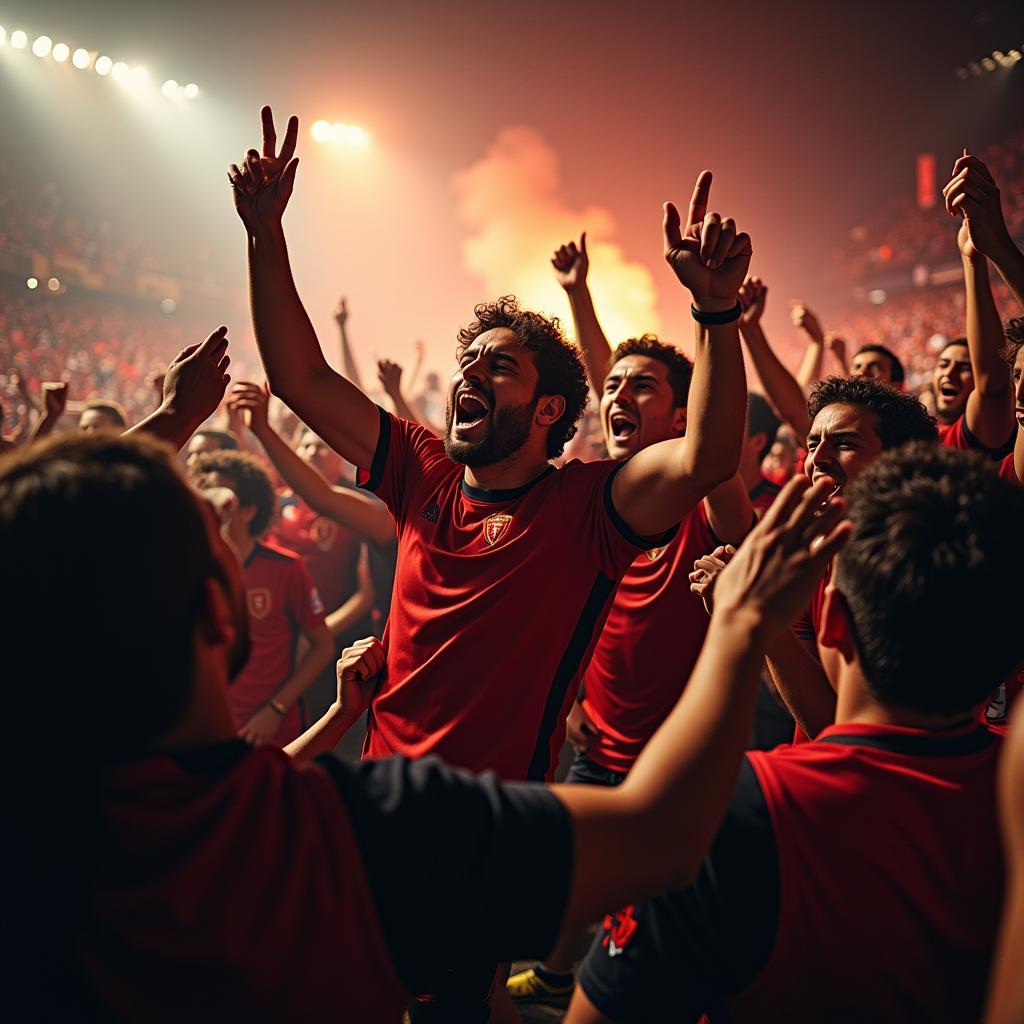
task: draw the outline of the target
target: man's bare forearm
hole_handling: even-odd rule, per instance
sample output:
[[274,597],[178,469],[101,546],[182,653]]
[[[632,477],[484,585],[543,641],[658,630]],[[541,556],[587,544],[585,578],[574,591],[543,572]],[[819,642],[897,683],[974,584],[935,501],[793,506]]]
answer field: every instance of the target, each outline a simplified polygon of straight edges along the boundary
[[777,691],[799,727],[808,736],[813,738],[825,728],[834,723],[836,704],[835,694],[821,665],[792,633],[785,633],[775,640],[766,655],[766,662]]
[[991,289],[987,260],[964,259],[966,295],[966,333],[975,386],[968,400],[966,412],[967,425],[973,435],[987,448],[994,449],[1004,444],[1012,431],[1014,422],[1010,370],[1000,354],[1005,338],[1002,323]]
[[291,743],[284,747],[284,752],[297,761],[308,762],[321,755],[331,752],[359,718],[361,714],[351,714],[344,711],[339,704],[333,704],[321,718]]
[[764,332],[758,323],[741,324],[741,333],[768,400],[783,419],[790,424],[801,438],[806,437],[810,424],[805,393],[796,379],[779,359],[770,345]]
[[592,390],[600,398],[605,376],[608,370],[612,349],[602,328],[596,313],[589,287],[584,283],[567,292],[578,343],[582,352],[585,366]]

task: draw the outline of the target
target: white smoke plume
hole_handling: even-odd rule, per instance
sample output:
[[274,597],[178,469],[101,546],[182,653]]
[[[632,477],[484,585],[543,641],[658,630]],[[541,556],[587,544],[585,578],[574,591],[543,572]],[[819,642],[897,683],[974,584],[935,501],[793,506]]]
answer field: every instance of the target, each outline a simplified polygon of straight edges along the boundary
[[616,227],[613,215],[605,207],[593,206],[574,211],[559,196],[559,163],[557,153],[536,130],[526,126],[503,128],[483,158],[453,176],[459,216],[471,232],[463,244],[464,267],[483,280],[488,298],[514,293],[525,307],[561,316],[569,334],[573,334],[566,296],[555,280],[550,259],[556,248],[586,231],[590,265],[589,281],[600,321],[612,345],[630,336],[661,330],[656,306],[657,294],[651,273],[645,265],[628,261],[614,238]]

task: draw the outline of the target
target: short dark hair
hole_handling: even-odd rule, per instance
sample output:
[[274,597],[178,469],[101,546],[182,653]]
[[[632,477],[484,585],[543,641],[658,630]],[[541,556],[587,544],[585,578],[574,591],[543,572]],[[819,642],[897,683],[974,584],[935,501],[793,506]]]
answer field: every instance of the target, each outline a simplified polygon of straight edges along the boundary
[[212,438],[216,440],[221,450],[240,450],[240,445],[237,437],[232,431],[210,428],[200,428],[194,432],[193,437],[203,436]]
[[1019,351],[1024,344],[1024,316],[1009,318],[1005,331],[1006,341],[1001,351],[1001,355],[1012,368],[1016,360]]
[[939,355],[950,347],[955,345],[969,348],[969,344],[966,337],[959,337],[948,340],[939,351]]
[[547,440],[547,458],[555,458],[561,455],[565,446],[577,432],[577,426],[588,400],[588,388],[585,370],[577,348],[565,339],[558,319],[522,309],[514,296],[506,295],[493,302],[478,304],[474,309],[474,321],[459,330],[457,337],[457,358],[461,358],[463,351],[482,334],[492,329],[503,328],[512,331],[521,345],[533,353],[538,376],[535,398],[545,395],[562,395],[566,402],[565,412],[549,429]]
[[[1018,589],[1024,574],[1024,546],[1021,542],[1021,524],[1024,520],[1024,490],[997,477],[988,459],[976,454],[918,442],[880,456],[849,488],[849,516],[854,525],[852,537],[836,558],[834,579],[847,604],[865,680],[873,696],[883,704],[927,714],[945,715],[966,712],[980,704],[1024,656],[1024,631],[1020,630]],[[934,631],[945,618],[964,640],[955,644],[942,643]]]
[[118,403],[112,400],[102,399],[94,399],[86,402],[82,408],[82,412],[94,410],[107,416],[113,420],[115,424],[123,429],[127,426],[127,415],[123,407]]
[[747,402],[747,415],[748,437],[764,432],[766,439],[758,457],[763,461],[775,440],[781,421],[764,395],[757,392],[748,391]]
[[831,376],[815,383],[810,392],[808,411],[812,421],[823,408],[835,404],[853,405],[868,409],[875,415],[875,430],[885,450],[913,441],[936,441],[938,436],[934,418],[930,416],[922,403],[914,397],[900,392],[882,381],[869,378],[850,378]]
[[628,339],[617,345],[611,356],[606,374],[616,363],[627,356],[636,355],[646,356],[662,362],[666,367],[675,405],[686,408],[693,369],[693,364],[680,350],[661,341],[653,334],[645,334],[639,337]]
[[889,359],[892,365],[892,382],[899,384],[903,384],[905,377],[904,369],[901,361],[897,355],[887,347],[880,344],[872,343],[861,346],[854,354],[854,359],[858,355],[865,353],[876,353],[884,356]]
[[270,525],[276,508],[276,497],[270,475],[259,460],[249,453],[240,451],[219,450],[200,454],[190,472],[195,479],[206,474],[221,474],[232,481],[240,507],[256,507],[256,513],[249,525],[251,536],[260,537]]

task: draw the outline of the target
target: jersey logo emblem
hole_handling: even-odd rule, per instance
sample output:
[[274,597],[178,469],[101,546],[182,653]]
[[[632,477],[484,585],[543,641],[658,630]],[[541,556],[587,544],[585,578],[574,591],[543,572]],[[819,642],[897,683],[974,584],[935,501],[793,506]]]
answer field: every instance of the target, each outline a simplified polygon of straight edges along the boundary
[[427,521],[436,524],[439,520],[441,511],[439,504],[434,503],[428,506],[425,506],[419,510],[418,514]]
[[667,549],[668,544],[663,546],[647,550],[644,553],[649,561],[653,562],[659,559]]
[[310,539],[314,542],[319,550],[326,552],[332,550],[338,531],[337,526],[333,521],[319,516],[311,526],[309,532]]
[[487,517],[483,522],[483,532],[486,543],[491,546],[495,545],[503,536],[512,520],[512,516],[504,513],[499,513]]
[[257,619],[264,619],[269,613],[272,606],[271,594],[268,588],[254,588],[247,591],[247,601],[250,614]]
[[609,957],[614,957],[620,955],[631,940],[638,927],[638,923],[633,915],[634,905],[629,905],[614,914],[605,915],[603,926],[605,933],[601,944],[608,950]]

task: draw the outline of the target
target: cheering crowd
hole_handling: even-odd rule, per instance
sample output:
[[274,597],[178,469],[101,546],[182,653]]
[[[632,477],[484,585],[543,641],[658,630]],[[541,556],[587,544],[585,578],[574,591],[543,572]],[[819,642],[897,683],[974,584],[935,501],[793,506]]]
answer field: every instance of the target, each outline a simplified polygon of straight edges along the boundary
[[[1024,728],[1009,726],[1024,664],[1018,593],[1024,574],[1024,256],[1013,241],[998,183],[982,160],[964,151],[942,194],[964,270],[964,334],[940,347],[928,372],[934,415],[910,393],[901,354],[879,342],[844,351],[802,305],[792,315],[810,340],[799,373],[787,370],[760,327],[768,289],[751,270],[752,239],[713,207],[711,171],[699,174],[687,208],[664,205],[664,259],[692,303],[694,359],[650,334],[610,344],[588,285],[586,236],[556,248],[551,265],[569,300],[578,346],[567,343],[557,321],[522,308],[510,295],[479,304],[461,330],[447,395],[435,379],[410,403],[394,363],[378,367],[393,413],[367,396],[350,357],[344,302],[337,311],[345,373],[330,368],[293,283],[282,219],[296,182],[298,121],[291,117],[279,147],[271,110],[262,109],[263,144],[227,172],[247,240],[253,325],[266,382],[230,379],[227,327],[183,348],[151,383],[155,409],[139,419],[111,400],[93,399],[74,431],[60,431],[67,387],[51,381],[25,438],[6,438],[0,462],[0,522],[9,582],[3,589],[4,656],[16,712],[7,789],[15,818],[15,966],[43,1019],[209,1019],[506,1022],[533,1001],[564,1007],[571,1024],[667,1020],[1014,1021],[1024,1013]],[[566,737],[575,754],[565,785],[550,784]],[[1004,322],[992,293],[998,275],[1018,313]],[[747,390],[745,355],[765,392]],[[538,960],[509,977],[511,960]],[[592,394],[597,415],[579,430]],[[210,425],[225,400],[228,422]]]

